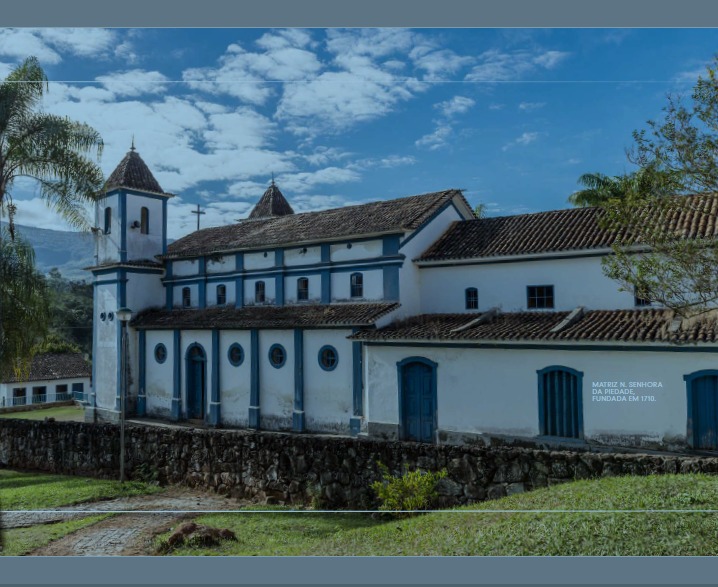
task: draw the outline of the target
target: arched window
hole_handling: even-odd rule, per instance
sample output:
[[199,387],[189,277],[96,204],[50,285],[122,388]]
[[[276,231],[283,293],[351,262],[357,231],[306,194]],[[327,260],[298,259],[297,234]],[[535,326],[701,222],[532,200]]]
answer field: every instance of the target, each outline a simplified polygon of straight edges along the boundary
[[183,307],[191,307],[191,291],[189,287],[184,287],[182,290],[182,303]]
[[363,273],[352,273],[350,277],[350,295],[352,298],[359,297],[363,297]]
[[112,211],[111,207],[106,207],[104,213],[104,234],[110,234],[111,232],[112,215]]
[[141,207],[141,217],[140,230],[141,234],[149,234],[149,211],[147,207]]
[[297,300],[308,300],[309,288],[309,282],[307,277],[302,277],[297,280]]
[[265,281],[256,281],[255,284],[255,303],[265,303]]
[[216,301],[217,305],[226,305],[226,286],[222,284],[217,286],[216,291]]
[[479,305],[478,300],[478,292],[477,288],[471,287],[465,290],[465,308],[468,310],[474,310],[478,309]]

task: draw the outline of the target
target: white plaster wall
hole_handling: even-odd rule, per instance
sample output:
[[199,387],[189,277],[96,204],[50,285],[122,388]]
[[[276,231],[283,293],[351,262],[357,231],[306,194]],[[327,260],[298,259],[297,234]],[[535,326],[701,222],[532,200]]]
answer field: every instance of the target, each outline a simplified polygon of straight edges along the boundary
[[449,267],[421,267],[421,313],[463,312],[465,307],[464,292],[466,287],[477,287],[479,292],[479,308],[484,310],[497,306],[507,312],[527,310],[527,285],[554,285],[555,310],[570,310],[581,305],[591,309],[621,309],[634,307],[633,292],[620,292],[618,283],[603,275],[600,256],[569,259],[554,259],[507,263],[468,265]]
[[[229,426],[244,427],[248,426],[248,411],[250,404],[251,382],[251,344],[249,331],[220,331],[220,388],[221,422]],[[229,362],[228,355],[229,347],[235,343],[241,344],[244,354],[244,361],[236,367]]]
[[226,305],[234,305],[236,298],[235,294],[236,284],[233,279],[225,282],[208,282],[206,285],[206,302],[207,306],[213,306],[217,305],[217,285],[225,285],[226,289]]
[[72,384],[83,383],[84,386],[83,393],[88,394],[90,391],[90,377],[79,377],[77,378],[72,378],[23,382],[0,384],[0,407],[12,407],[13,391],[16,388],[26,388],[26,405],[32,405],[32,387],[46,386],[46,403],[51,403],[57,401],[56,394],[56,389],[58,385],[67,385],[67,393],[73,394]]
[[297,283],[298,279],[305,277],[309,280],[309,290],[308,301],[316,302],[321,300],[321,275],[292,275],[284,278],[285,282],[284,288],[285,294],[285,303],[297,303]]
[[383,241],[380,237],[379,239],[373,240],[355,242],[351,242],[351,248],[348,248],[346,243],[330,245],[330,258],[332,262],[347,261],[372,258],[380,257],[383,253]]
[[[367,404],[367,418],[369,422],[398,424],[398,406],[399,398],[397,362],[412,356],[421,356],[438,363],[437,416],[439,429],[460,432],[483,433],[530,437],[539,434],[538,398],[538,370],[554,365],[562,365],[583,372],[583,413],[585,438],[606,441],[607,437],[636,435],[648,440],[660,441],[665,438],[685,437],[687,413],[686,386],[682,376],[703,369],[716,368],[717,360],[714,353],[595,351],[421,348],[380,347],[367,347],[365,400]],[[592,382],[607,381],[617,382],[650,381],[662,382],[663,388],[636,390],[636,395],[654,395],[654,402],[592,402]]]
[[[156,198],[150,198],[132,194],[126,194],[127,211],[127,250],[129,259],[147,259],[154,260],[154,256],[162,253],[162,232],[163,228],[162,211],[162,201]],[[147,207],[149,212],[149,229],[148,234],[141,234],[141,227],[131,228],[134,221],[141,222],[141,207]]]
[[117,292],[118,284],[102,284],[95,287],[96,302],[94,308],[93,322],[96,339],[95,346],[96,355],[93,359],[95,366],[95,375],[96,379],[94,383],[97,407],[114,410],[117,391],[118,355],[118,333],[120,324],[116,317],[111,322],[106,317],[104,321],[100,320],[100,315],[103,311],[107,317],[108,312],[115,313],[119,305]]
[[[259,334],[259,370],[261,427],[267,429],[291,428],[294,399],[294,353],[293,330],[261,330]],[[270,347],[274,344],[281,344],[286,352],[286,360],[282,368],[275,368],[270,364],[268,355]]]
[[351,298],[351,282],[350,277],[353,272],[336,272],[331,274],[331,292],[333,301],[347,301],[380,300],[384,298],[383,283],[383,270],[379,269],[369,270],[358,269],[357,271],[363,274],[363,298]]
[[[146,338],[145,377],[146,413],[150,415],[168,418],[171,414],[173,390],[173,331],[146,331]],[[167,358],[164,363],[158,363],[154,355],[156,346],[161,343],[167,348]]]
[[[173,307],[182,308],[183,306],[182,290],[186,287],[190,287],[191,297],[191,306],[189,307],[197,308],[199,303],[199,290],[200,284],[194,283],[190,284],[182,284],[173,286]],[[163,299],[159,296],[157,298],[157,304],[161,304]]]
[[[120,257],[119,251],[121,244],[121,223],[119,213],[119,194],[115,194],[101,199],[96,208],[95,226],[99,228],[97,239],[97,245],[98,265],[112,261],[119,261]],[[105,210],[109,206],[112,210],[111,230],[110,234],[104,234],[105,224]]]
[[236,270],[236,256],[232,254],[233,255],[223,255],[216,259],[208,257],[206,263],[206,267],[207,273],[220,273],[232,271]]
[[244,267],[246,270],[270,268],[275,266],[275,251],[265,251],[267,252],[245,253],[244,258]]
[[[304,406],[306,427],[310,431],[320,431],[348,433],[350,420],[353,413],[352,385],[353,381],[352,344],[346,337],[352,334],[350,330],[305,330],[304,335],[304,359],[303,363],[304,379]],[[336,368],[331,371],[324,371],[319,364],[319,350],[326,345],[331,345],[337,350],[338,362]]]
[[[284,252],[284,266],[293,266],[315,264],[321,262],[321,246],[311,246],[309,247],[303,247],[292,249],[286,249]],[[301,252],[306,248],[306,253]]]
[[135,314],[147,308],[164,305],[165,297],[164,287],[161,281],[162,274],[140,273],[134,273],[127,271],[126,299],[127,305]]
[[[405,255],[405,260],[399,271],[399,289],[401,306],[397,311],[396,318],[402,318],[420,313],[424,299],[428,294],[423,291],[421,281],[424,276],[420,274],[420,269],[411,261],[418,257],[448,229],[452,222],[463,219],[453,206],[449,206],[443,211],[417,231],[413,238],[400,248],[400,253]],[[448,281],[440,285],[442,289],[447,287]],[[407,233],[406,238],[410,237],[412,233]]]
[[211,397],[212,365],[212,350],[211,331],[207,330],[189,330],[181,332],[180,350],[181,349],[179,360],[181,361],[181,414],[184,419],[187,415],[187,390],[186,357],[187,349],[193,344],[200,344],[204,350],[206,360],[205,369],[205,401],[204,412],[206,417],[209,412],[209,404]]
[[276,280],[274,275],[263,279],[246,279],[244,282],[244,297],[245,305],[255,305],[255,282],[260,281],[265,281],[265,300],[264,304],[273,304],[276,297]]
[[172,262],[172,276],[180,276],[197,275],[199,272],[199,261],[196,259],[189,259],[191,260],[175,261]]

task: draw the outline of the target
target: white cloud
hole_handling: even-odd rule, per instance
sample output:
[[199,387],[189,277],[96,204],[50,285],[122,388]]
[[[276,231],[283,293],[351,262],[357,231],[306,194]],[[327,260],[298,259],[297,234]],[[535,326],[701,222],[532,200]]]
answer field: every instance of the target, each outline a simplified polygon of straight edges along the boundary
[[62,61],[62,52],[83,57],[104,57],[114,45],[118,35],[112,30],[92,28],[56,28],[28,29],[6,28],[0,30],[0,55],[21,60],[30,55],[36,56],[42,64],[56,64]]
[[59,53],[53,49],[38,36],[28,29],[0,29],[0,55],[21,60],[32,54],[37,57],[42,64],[56,64],[61,61],[61,57]]
[[567,164],[572,165],[578,164],[582,162],[582,160],[578,158],[571,158],[567,160]]
[[514,140],[508,143],[502,147],[502,150],[505,151],[515,146],[526,146],[536,141],[539,137],[541,133],[535,132],[525,132]]
[[328,185],[358,181],[361,177],[357,172],[351,169],[334,167],[329,167],[312,172],[288,173],[279,175],[275,180],[285,194],[297,194],[304,193],[311,190],[318,185]]
[[473,99],[462,96],[454,96],[452,99],[435,104],[434,108],[438,109],[446,118],[456,115],[465,113],[475,105],[475,101]]
[[546,102],[521,102],[518,107],[519,110],[526,111],[531,111],[539,109],[545,106]]
[[491,49],[481,54],[478,59],[480,63],[472,69],[465,79],[469,81],[508,81],[520,79],[540,68],[552,69],[569,56],[568,52],[554,51],[534,52],[526,50],[519,50],[508,52],[503,52],[496,49]]
[[341,149],[334,147],[318,146],[313,149],[312,153],[302,155],[303,158],[312,165],[325,165],[330,162],[344,159],[350,156],[351,154]]
[[493,103],[489,105],[489,109],[492,110],[500,110],[504,108],[505,108],[505,104],[503,104]]
[[451,125],[439,125],[434,132],[423,136],[414,142],[416,146],[422,148],[426,148],[430,150],[436,150],[448,145],[447,140],[453,131]]
[[116,72],[105,75],[97,76],[97,81],[102,82],[105,87],[114,94],[118,96],[137,96],[150,93],[161,93],[165,91],[169,80],[165,75],[157,71],[147,71],[140,69],[136,69],[120,72]]
[[476,58],[468,56],[461,56],[448,49],[436,49],[429,45],[420,45],[411,50],[409,56],[413,61],[416,68],[426,71],[425,79],[432,81],[442,80],[446,79],[464,67],[474,62]]

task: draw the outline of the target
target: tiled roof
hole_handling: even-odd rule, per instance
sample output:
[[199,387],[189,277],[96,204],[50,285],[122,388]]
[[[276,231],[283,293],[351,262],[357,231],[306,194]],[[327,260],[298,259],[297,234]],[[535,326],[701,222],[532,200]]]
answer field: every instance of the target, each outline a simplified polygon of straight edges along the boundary
[[[608,230],[600,226],[599,221],[603,213],[602,208],[588,207],[456,222],[431,246],[419,257],[419,261],[440,261],[454,259],[476,258],[608,248],[623,234],[614,230]],[[701,195],[697,196],[679,196],[670,200],[670,206],[662,207],[660,214],[648,207],[638,214],[649,222],[660,222],[669,230],[673,230],[687,238],[718,236],[718,195]]]
[[351,338],[369,341],[396,340],[496,341],[585,342],[660,343],[718,343],[718,321],[715,314],[707,314],[702,319],[685,320],[674,332],[670,331],[674,316],[672,310],[658,309],[642,309],[638,310],[603,310],[587,311],[579,318],[557,332],[552,332],[569,314],[569,312],[535,312],[499,313],[494,318],[467,328],[463,328],[481,315],[473,314],[436,314],[422,315],[396,322],[377,330],[362,330]]
[[250,219],[282,216],[294,214],[294,211],[277,186],[272,182],[272,183],[255,206],[249,216]]
[[141,313],[131,322],[132,326],[139,329],[208,329],[212,328],[227,329],[267,328],[274,329],[289,329],[303,327],[365,326],[373,324],[378,318],[399,307],[399,303],[347,303],[345,304],[316,304],[281,306],[247,306],[240,308],[229,306],[214,307],[203,309],[151,309]]
[[145,163],[137,152],[133,147],[122,160],[108,178],[105,184],[105,190],[121,187],[162,194],[165,193]]
[[34,355],[31,364],[28,378],[19,379],[11,377],[3,381],[3,383],[11,383],[27,381],[55,380],[59,379],[84,378],[91,376],[91,365],[78,353],[46,353]]
[[214,253],[216,252],[275,246],[332,239],[415,229],[423,224],[436,210],[456,196],[463,197],[460,191],[452,189],[444,191],[322,211],[288,215],[268,218],[248,219],[235,224],[197,231],[169,245],[167,254],[161,258],[185,257]]

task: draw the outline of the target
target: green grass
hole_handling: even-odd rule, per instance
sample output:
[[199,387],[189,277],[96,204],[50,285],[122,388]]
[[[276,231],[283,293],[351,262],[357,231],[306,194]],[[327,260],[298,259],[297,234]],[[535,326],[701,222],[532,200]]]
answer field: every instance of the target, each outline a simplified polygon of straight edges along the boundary
[[[626,477],[574,482],[448,511],[416,515],[405,519],[374,519],[368,514],[275,513],[269,514],[217,514],[198,517],[196,522],[235,531],[238,542],[227,541],[215,548],[181,548],[171,553],[181,555],[576,555],[718,555],[718,513],[636,512],[640,509],[718,509],[718,477],[702,475],[667,475],[650,477]],[[556,509],[581,510],[635,510],[631,512],[594,513],[548,513]],[[473,513],[468,510],[493,510],[538,510],[542,513]]]
[[18,556],[23,555],[35,549],[46,545],[71,533],[96,523],[111,516],[113,514],[104,514],[69,521],[23,528],[14,528],[3,531],[3,549],[0,553],[4,556]]
[[71,406],[62,406],[51,408],[45,408],[25,411],[9,412],[0,414],[0,418],[11,419],[44,420],[51,417],[58,421],[71,421],[84,422],[84,409],[79,406],[73,405]]
[[121,484],[117,481],[103,480],[80,477],[4,470],[0,470],[0,510],[24,510],[53,508],[85,502],[153,493],[162,489],[156,486],[134,481]]

